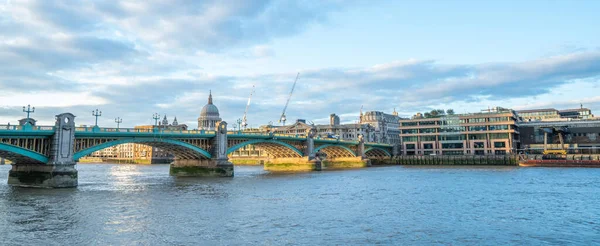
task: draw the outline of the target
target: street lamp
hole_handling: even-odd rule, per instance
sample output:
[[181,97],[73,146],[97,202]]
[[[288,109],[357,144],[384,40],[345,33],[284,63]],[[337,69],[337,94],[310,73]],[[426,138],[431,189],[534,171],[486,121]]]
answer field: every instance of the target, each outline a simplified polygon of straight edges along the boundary
[[28,104],[26,109],[24,105],[23,108],[23,112],[26,112],[27,113],[27,117],[26,124],[29,124],[30,114],[30,113],[34,113],[35,111],[35,107],[31,108],[29,104]]
[[238,124],[238,129],[242,130],[241,129],[241,125],[242,121],[243,120],[239,119],[236,121]]
[[92,111],[92,115],[95,116],[95,126],[98,126],[97,121],[98,121],[98,117],[101,116],[102,112],[100,110],[99,112],[97,108],[95,111]]
[[118,118],[115,118],[115,123],[117,123],[117,128],[118,130],[121,122],[122,124],[122,119],[120,117],[116,117]]
[[160,120],[160,115],[158,113],[154,113],[153,118],[155,121],[155,126],[157,126],[158,122],[159,118]]

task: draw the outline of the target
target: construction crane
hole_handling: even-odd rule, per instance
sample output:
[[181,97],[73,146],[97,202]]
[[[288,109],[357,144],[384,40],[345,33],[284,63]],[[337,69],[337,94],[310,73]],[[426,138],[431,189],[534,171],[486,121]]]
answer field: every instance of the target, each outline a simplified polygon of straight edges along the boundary
[[253,95],[255,86],[253,84],[252,88],[247,104],[245,110],[241,126],[245,129],[246,129],[247,125],[247,114],[250,104],[252,96]]
[[279,121],[281,124],[282,122],[284,126],[285,125],[286,119],[285,113],[292,95],[293,94],[296,83],[299,77],[299,73],[298,73],[293,85],[291,91],[289,95],[282,113],[280,118]]

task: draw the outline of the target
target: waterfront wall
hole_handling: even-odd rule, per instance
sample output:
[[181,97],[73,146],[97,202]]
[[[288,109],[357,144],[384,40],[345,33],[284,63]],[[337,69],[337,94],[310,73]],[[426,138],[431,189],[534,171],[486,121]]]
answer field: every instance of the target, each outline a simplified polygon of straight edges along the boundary
[[[486,156],[464,155],[459,156],[400,156],[391,160],[392,164],[407,165],[493,165],[514,166],[518,166],[518,156],[514,155],[490,155]],[[381,162],[374,162],[374,164],[381,164]],[[384,164],[389,164],[389,162]]]
[[268,171],[279,172],[316,171],[321,171],[321,161],[314,160],[310,160],[309,157],[298,157],[296,158],[279,158],[271,159],[267,162],[265,162],[264,166],[264,170]]

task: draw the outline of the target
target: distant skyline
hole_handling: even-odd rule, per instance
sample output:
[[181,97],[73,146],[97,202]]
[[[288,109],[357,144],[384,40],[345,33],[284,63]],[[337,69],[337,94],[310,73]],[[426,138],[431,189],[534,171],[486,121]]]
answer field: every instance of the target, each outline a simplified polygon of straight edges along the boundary
[[77,125],[94,125],[91,111],[97,108],[103,112],[98,124],[107,127],[116,126],[113,118],[122,117],[121,128],[154,123],[152,113],[174,117],[193,128],[211,89],[222,118],[232,126],[243,114],[252,85],[257,86],[248,115],[249,125],[256,126],[278,121],[297,71],[301,75],[286,114],[290,124],[299,118],[325,124],[331,112],[340,115],[342,122],[356,122],[360,110],[392,112],[394,108],[404,117],[434,109],[454,109],[456,113],[475,112],[495,106],[517,109],[555,108],[560,109],[577,108],[582,104],[597,114],[600,109],[600,19],[600,1],[399,1],[333,0],[311,1],[242,0],[176,1],[159,0],[139,1],[93,1],[74,4],[70,1],[0,0],[0,125],[26,117],[21,108],[29,103],[37,109],[32,115],[42,125],[53,124],[54,115],[65,112],[75,113]]

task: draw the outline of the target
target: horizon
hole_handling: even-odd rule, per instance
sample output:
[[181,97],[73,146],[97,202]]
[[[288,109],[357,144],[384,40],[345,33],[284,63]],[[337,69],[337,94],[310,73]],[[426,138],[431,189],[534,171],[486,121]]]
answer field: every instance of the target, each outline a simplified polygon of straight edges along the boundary
[[65,1],[7,1],[0,1],[0,77],[0,124],[15,123],[26,116],[21,107],[29,104],[37,109],[31,116],[41,125],[53,125],[54,115],[66,112],[76,114],[76,125],[93,125],[94,121],[91,111],[98,109],[104,113],[97,119],[101,127],[115,127],[114,118],[123,118],[122,127],[153,124],[152,114],[167,115],[170,122],[177,116],[179,123],[196,128],[199,115],[211,89],[222,119],[232,125],[243,116],[251,87],[256,86],[248,114],[248,125],[257,127],[279,119],[297,72],[300,76],[286,113],[288,124],[300,118],[324,125],[331,113],[337,114],[343,123],[353,123],[358,120],[359,110],[390,113],[395,109],[402,118],[436,109],[454,109],[457,114],[477,112],[498,106],[515,110],[548,108],[563,109],[579,108],[580,104],[594,112],[600,109],[600,98],[597,94],[600,83],[600,32],[594,27],[600,24],[596,14],[600,9],[600,2],[594,1],[505,1],[501,2],[437,1],[403,2],[365,1],[211,1],[183,4],[173,1],[122,1],[117,4],[102,1],[71,6]]

